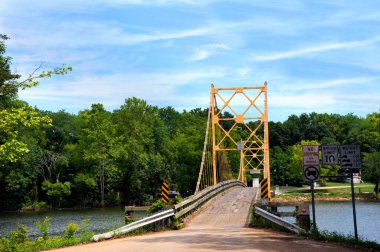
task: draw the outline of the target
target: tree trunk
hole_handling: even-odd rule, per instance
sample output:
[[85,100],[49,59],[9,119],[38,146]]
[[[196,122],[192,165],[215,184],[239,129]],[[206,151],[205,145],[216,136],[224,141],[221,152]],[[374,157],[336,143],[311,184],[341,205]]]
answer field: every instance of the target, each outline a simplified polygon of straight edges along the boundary
[[375,186],[374,190],[375,192],[376,198],[378,198],[379,186],[379,176],[375,176]]
[[104,169],[104,160],[100,160],[99,164],[100,168],[100,172],[99,177],[100,182],[101,198],[101,203],[100,203],[103,208],[105,206],[104,195],[105,197],[104,192],[105,186]]

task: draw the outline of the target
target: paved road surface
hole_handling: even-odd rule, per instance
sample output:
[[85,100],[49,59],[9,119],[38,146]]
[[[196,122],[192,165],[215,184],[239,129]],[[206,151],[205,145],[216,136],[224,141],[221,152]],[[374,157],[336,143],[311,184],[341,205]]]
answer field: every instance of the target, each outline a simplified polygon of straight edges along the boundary
[[166,231],[100,242],[54,250],[52,251],[61,252],[66,252],[70,251],[81,252],[119,252],[126,251],[141,252],[150,251],[154,252],[185,251],[298,251],[355,251],[337,245],[318,242],[270,230],[250,228],[246,227],[248,223],[249,207],[252,200],[255,194],[255,190],[251,188],[234,188],[225,193],[223,196],[219,197],[202,210],[187,223],[185,228],[175,231]]

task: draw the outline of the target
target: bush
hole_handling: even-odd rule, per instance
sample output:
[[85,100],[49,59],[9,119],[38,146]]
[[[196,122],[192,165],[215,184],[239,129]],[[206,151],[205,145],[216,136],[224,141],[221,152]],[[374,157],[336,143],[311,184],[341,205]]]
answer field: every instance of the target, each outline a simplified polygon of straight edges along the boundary
[[48,233],[50,228],[50,224],[51,222],[49,217],[45,217],[44,221],[42,223],[39,221],[37,221],[37,225],[38,229],[43,235],[43,239],[46,240],[50,237],[49,236]]
[[90,237],[94,234],[90,231],[89,232],[90,225],[89,221],[91,220],[88,219],[84,219],[86,220],[83,220],[80,226],[79,232],[81,236],[82,239],[87,239],[92,238]]
[[19,243],[23,243],[27,241],[28,240],[27,236],[29,232],[28,228],[24,225],[18,225],[18,229],[15,231],[11,231],[10,234],[10,239],[11,243],[15,244]]
[[165,209],[165,205],[163,201],[160,199],[158,200],[151,205],[147,210],[148,213],[154,213],[162,210]]
[[65,231],[65,238],[70,238],[74,237],[75,233],[79,231],[80,229],[78,224],[73,222],[70,222],[66,228]]
[[22,204],[22,206],[21,210],[24,211],[33,211],[43,209],[47,207],[47,203],[43,201],[40,202],[36,201],[34,202],[29,202]]

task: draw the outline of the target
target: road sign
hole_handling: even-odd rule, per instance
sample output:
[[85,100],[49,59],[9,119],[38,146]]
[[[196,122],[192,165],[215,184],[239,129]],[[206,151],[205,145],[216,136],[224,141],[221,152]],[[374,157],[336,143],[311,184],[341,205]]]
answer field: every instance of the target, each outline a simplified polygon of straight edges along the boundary
[[319,152],[318,145],[304,145],[306,146],[302,146],[303,156],[303,162],[304,166],[319,166]]
[[169,186],[166,182],[162,182],[164,183],[161,186],[161,198],[164,203],[168,203],[170,201],[169,196]]
[[322,145],[322,164],[327,165],[337,165],[338,163],[338,146],[336,145]]
[[268,187],[268,180],[267,178],[263,178],[260,182],[261,196],[262,199],[269,198],[270,198]]
[[304,169],[304,175],[305,181],[311,181],[309,182],[319,181],[320,179],[320,172],[319,165],[317,166],[305,166]]
[[361,158],[360,145],[341,145],[340,151],[341,163],[341,168],[344,169],[361,169]]
[[240,141],[238,142],[237,143],[237,149],[240,150],[244,150],[244,142]]

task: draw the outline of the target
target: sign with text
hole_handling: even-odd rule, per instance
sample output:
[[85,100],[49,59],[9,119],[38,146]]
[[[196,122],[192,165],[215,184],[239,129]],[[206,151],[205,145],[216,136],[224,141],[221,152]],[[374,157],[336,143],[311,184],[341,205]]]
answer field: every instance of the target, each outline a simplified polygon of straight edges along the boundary
[[302,148],[303,162],[304,166],[319,166],[319,146],[317,145],[304,145],[306,146],[302,146]]
[[337,165],[338,163],[338,145],[322,145],[322,164],[327,165]]
[[341,163],[341,168],[344,169],[361,169],[361,158],[360,145],[341,145],[340,151]]

